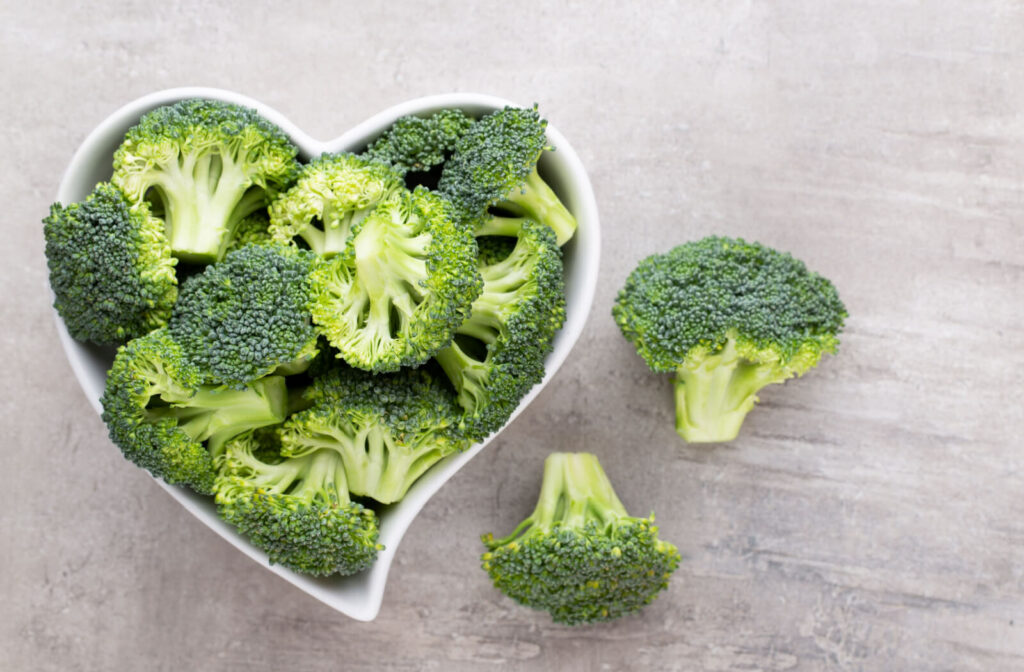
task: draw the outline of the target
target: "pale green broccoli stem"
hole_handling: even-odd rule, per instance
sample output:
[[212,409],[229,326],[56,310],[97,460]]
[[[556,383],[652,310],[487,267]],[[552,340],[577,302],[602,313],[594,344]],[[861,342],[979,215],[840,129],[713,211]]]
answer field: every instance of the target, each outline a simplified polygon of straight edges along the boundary
[[478,237],[485,236],[497,236],[516,237],[522,228],[523,224],[527,221],[527,217],[507,217],[495,215],[489,215],[487,220],[478,225],[473,234]]
[[[563,245],[573,236],[578,223],[550,187],[539,175],[535,167],[521,188],[516,189],[505,196],[503,200],[497,203],[497,207],[507,210],[514,215],[533,219],[554,229],[559,247]],[[493,235],[515,235],[513,234],[489,234]],[[485,235],[478,231],[476,235]]]
[[328,203],[325,207],[321,220],[323,227],[323,232],[309,223],[298,234],[317,255],[327,258],[342,252],[347,248],[352,228],[372,212],[372,208],[344,211],[339,213]]
[[700,359],[698,365],[682,365],[676,370],[674,384],[676,407],[676,430],[683,439],[691,443],[713,443],[730,441],[736,438],[746,416],[758,401],[757,392],[768,384],[783,382],[794,374],[775,363],[755,363],[746,360],[738,354],[735,342],[730,338],[719,352]]
[[457,392],[458,402],[463,409],[471,413],[486,402],[485,385],[488,369],[484,364],[467,355],[458,345],[453,342],[435,355],[435,359],[439,364]]

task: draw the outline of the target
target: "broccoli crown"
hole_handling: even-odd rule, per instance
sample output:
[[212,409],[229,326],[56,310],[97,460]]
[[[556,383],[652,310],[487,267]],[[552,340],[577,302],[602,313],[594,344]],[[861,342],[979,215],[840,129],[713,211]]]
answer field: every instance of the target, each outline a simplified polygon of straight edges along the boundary
[[378,521],[375,512],[349,500],[344,468],[338,453],[325,449],[312,451],[297,457],[282,457],[274,432],[258,431],[245,434],[230,441],[217,461],[216,501],[220,515],[256,546],[267,553],[271,564],[279,563],[293,570],[317,576],[353,574],[369,567],[383,547],[378,542]]
[[458,140],[467,132],[474,122],[459,109],[445,109],[425,118],[410,116],[399,118],[391,128],[369,146],[364,155],[370,159],[388,164],[401,173],[426,171],[435,166],[442,164],[455,147]]
[[242,219],[238,224],[233,238],[226,250],[226,254],[244,247],[250,244],[258,244],[270,242],[272,237],[269,231],[269,216],[266,210],[259,210]]
[[324,154],[303,167],[295,185],[273,203],[270,208],[270,231],[275,240],[288,243],[297,237],[319,256],[330,257],[345,250],[354,225],[371,213],[376,206],[404,188],[402,178],[388,166],[363,157],[344,154]]
[[319,265],[313,274],[313,319],[327,339],[350,365],[376,372],[396,371],[401,366],[419,366],[450,341],[455,330],[466,318],[471,304],[480,292],[481,278],[476,266],[476,243],[470,230],[455,221],[448,202],[420,186],[413,192],[399,191],[352,226],[352,236],[345,252]]
[[339,455],[343,464],[349,491],[352,495],[366,496],[385,504],[400,500],[412,484],[431,466],[447,455],[465,449],[468,444],[458,429],[461,412],[448,385],[430,374],[426,368],[401,370],[392,374],[373,374],[339,365],[315,378],[305,395],[310,407],[291,416],[280,431],[285,456],[301,456],[327,448]]
[[618,499],[608,478],[595,456],[584,453],[553,453],[546,459],[540,496],[534,512],[506,538],[496,540],[490,533],[482,538],[489,551],[482,555],[482,566],[500,591],[525,606],[549,611],[554,621],[571,625],[613,619],[637,610],[651,602],[667,585],[681,558],[673,544],[659,540],[653,514],[648,518],[630,517]]
[[739,355],[752,362],[777,362],[801,372],[815,366],[824,352],[835,352],[846,311],[832,282],[808,270],[802,261],[763,245],[730,238],[708,237],[644,259],[628,278],[614,305],[613,316],[620,329],[653,371],[673,372],[685,363],[692,365],[721,350],[730,339],[735,343]]
[[106,345],[115,345],[149,332],[166,324],[178,292],[175,265],[161,222],[153,217],[145,202],[133,207],[119,190],[108,183],[100,183],[84,201],[63,207],[59,202],[51,206],[50,215],[43,220],[50,280],[55,296],[55,306],[73,337]]
[[181,349],[164,327],[132,341],[119,349],[107,379],[102,401],[103,417],[113,441],[130,461],[172,484],[186,484],[201,493],[212,493],[215,474],[213,458],[230,438],[253,428],[283,422],[287,409],[287,392],[282,377],[268,377],[237,391],[203,385],[203,372],[185,358]]
[[561,253],[551,228],[527,220],[519,231],[515,248],[504,259],[480,268],[484,290],[472,305],[470,317],[457,329],[454,341],[435,356],[457,391],[459,403],[464,408],[463,429],[472,440],[481,440],[502,427],[527,391],[544,378],[544,358],[550,352],[555,334],[565,321],[565,305]]
[[246,216],[266,206],[275,195],[291,183],[297,170],[297,149],[280,129],[253,110],[229,103],[211,100],[190,99],[158,108],[142,117],[138,125],[130,129],[114,156],[114,184],[121,188],[133,203],[152,201],[156,214],[164,219],[173,254],[188,261],[207,263],[222,257],[232,241],[236,227]]
[[189,359],[214,382],[240,386],[269,374],[277,367],[299,357],[303,351],[315,345],[316,335],[309,312],[310,294],[309,278],[316,256],[307,251],[279,243],[246,246],[228,254],[224,259],[185,281],[171,317],[168,328]]

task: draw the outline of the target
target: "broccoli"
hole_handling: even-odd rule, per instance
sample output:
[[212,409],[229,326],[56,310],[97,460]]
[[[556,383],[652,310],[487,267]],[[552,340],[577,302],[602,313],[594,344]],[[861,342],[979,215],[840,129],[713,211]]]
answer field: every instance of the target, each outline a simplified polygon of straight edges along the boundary
[[442,164],[454,149],[457,142],[472,126],[473,120],[458,109],[443,109],[426,118],[410,116],[400,118],[379,138],[372,143],[364,153],[366,157],[389,165],[402,174],[426,171],[435,166]]
[[251,244],[265,243],[271,241],[272,237],[269,231],[269,216],[267,210],[260,210],[242,219],[238,224],[231,242],[225,250],[226,254]]
[[667,585],[681,558],[673,544],[659,540],[653,514],[648,518],[631,517],[624,508],[596,457],[586,453],[553,453],[546,459],[540,496],[534,512],[506,538],[496,539],[488,533],[482,539],[488,550],[482,557],[482,565],[500,591],[525,606],[549,611],[555,622],[572,625],[613,619],[638,610],[653,600]]
[[480,267],[484,290],[472,306],[469,319],[458,328],[453,343],[434,356],[457,391],[459,402],[464,410],[463,429],[471,439],[479,441],[502,427],[527,391],[542,380],[544,375],[544,359],[551,349],[554,336],[565,320],[565,298],[563,286],[561,253],[552,229],[527,219],[518,233],[516,246],[508,256],[498,262]]
[[119,349],[107,379],[102,401],[103,417],[113,441],[130,461],[172,484],[186,484],[201,493],[212,494],[215,476],[214,460],[229,439],[254,428],[281,423],[287,414],[287,392],[283,377],[273,376],[253,382],[239,391],[206,384],[204,373],[184,357],[181,347],[171,338],[165,327],[129,342]]
[[49,217],[43,220],[50,280],[55,296],[54,304],[73,338],[92,341],[102,345],[116,345],[145,334],[166,324],[178,293],[175,264],[160,221],[152,216],[145,203],[133,207],[119,190],[108,183],[100,183],[84,201],[63,207],[60,203],[52,204]]
[[290,417],[281,430],[282,454],[289,457],[299,457],[329,448],[342,458],[349,493],[369,497],[383,504],[399,501],[414,482],[430,467],[444,457],[469,446],[458,429],[461,412],[447,383],[432,376],[426,367],[402,370],[392,374],[373,374],[340,365],[314,379],[305,396],[310,407]]
[[284,457],[279,454],[275,433],[259,430],[239,436],[228,443],[223,454],[217,460],[216,502],[220,516],[234,526],[256,546],[267,553],[271,564],[279,563],[293,570],[317,576],[354,574],[370,566],[383,547],[378,543],[378,521],[374,512],[350,500],[341,458],[337,452],[327,449],[313,450],[301,456]]
[[[525,219],[533,219],[549,226],[555,231],[559,245],[564,245],[573,235],[578,223],[537,171],[537,162],[543,150],[550,149],[546,144],[546,121],[540,119],[536,109],[506,107],[478,120],[457,143],[454,153],[444,166],[438,189],[456,205],[467,219],[477,222],[477,235],[514,236]],[[505,212],[505,216],[487,212],[491,206]]]
[[130,129],[114,156],[113,184],[121,188],[133,204],[151,200],[156,214],[163,218],[173,254],[184,261],[207,264],[221,258],[231,243],[237,226],[247,215],[266,207],[275,195],[290,184],[297,170],[297,149],[280,129],[250,109],[222,101],[190,99],[158,108],[142,117],[138,125]]
[[282,365],[289,367],[295,359],[308,361],[316,352],[316,333],[312,324],[309,306],[311,298],[309,277],[316,257],[310,252],[280,243],[252,244],[230,253],[220,262],[210,265],[184,282],[168,326],[169,331],[191,361],[213,381],[237,387],[267,375]]
[[477,261],[480,266],[489,266],[500,262],[509,257],[519,241],[517,237],[509,236],[495,236],[487,235],[477,237],[476,241],[478,248]]
[[352,228],[379,204],[405,188],[401,177],[386,165],[350,154],[324,154],[319,158],[304,166],[294,186],[274,202],[270,208],[270,231],[275,240],[288,243],[299,237],[312,251],[321,256],[329,257],[346,250]]
[[319,265],[313,273],[313,319],[327,339],[350,365],[376,372],[396,371],[401,366],[419,366],[450,341],[455,330],[467,317],[471,303],[480,293],[480,276],[475,263],[476,247],[472,232],[456,223],[447,201],[420,186],[410,194],[402,189],[352,226],[352,240],[346,251]]
[[754,407],[759,389],[801,375],[818,364],[823,354],[837,351],[838,337],[847,313],[832,282],[808,270],[804,263],[785,253],[739,239],[708,237],[644,259],[628,278],[614,305],[613,315],[623,334],[653,371],[675,373],[676,429],[687,442],[723,442],[735,439],[748,412]]

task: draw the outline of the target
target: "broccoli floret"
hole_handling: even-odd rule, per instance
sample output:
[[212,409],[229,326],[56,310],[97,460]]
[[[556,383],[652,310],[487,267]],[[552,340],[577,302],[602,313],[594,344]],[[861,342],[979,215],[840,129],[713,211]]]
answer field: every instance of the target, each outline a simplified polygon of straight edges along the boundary
[[[515,236],[524,219],[532,219],[549,226],[555,231],[559,246],[563,245],[573,236],[577,225],[576,220],[537,171],[537,163],[542,151],[548,149],[545,132],[546,122],[540,118],[536,109],[506,107],[478,120],[457,143],[454,153],[444,166],[438,189],[452,201],[469,220],[477,222],[477,235]],[[512,216],[489,214],[487,210],[494,207]]]
[[269,231],[269,214],[264,208],[241,220],[237,226],[232,241],[226,250],[225,254],[244,247],[250,244],[260,244],[270,242],[272,237]]
[[458,109],[445,109],[425,118],[410,116],[399,118],[391,128],[369,146],[364,155],[370,159],[388,164],[401,174],[426,171],[435,166],[442,164],[454,149],[457,142],[472,126],[473,120]]
[[681,558],[673,544],[659,540],[653,514],[648,518],[631,517],[624,508],[596,457],[585,453],[553,453],[546,459],[540,496],[534,512],[507,537],[495,540],[489,533],[482,538],[489,551],[482,555],[482,565],[500,591],[525,606],[550,612],[555,622],[571,625],[610,620],[638,610],[653,600],[667,585]]
[[178,292],[175,265],[161,222],[152,216],[146,203],[131,206],[121,191],[108,183],[100,183],[84,201],[63,207],[59,202],[51,206],[50,215],[43,221],[50,280],[55,296],[54,305],[74,338],[104,345],[116,345],[145,334],[166,324]]
[[550,227],[527,220],[518,233],[516,246],[508,256],[498,262],[480,267],[484,290],[472,306],[469,319],[460,326],[451,345],[441,350],[435,357],[457,390],[459,402],[465,412],[462,429],[474,440],[481,440],[503,426],[528,390],[544,378],[544,357],[550,352],[555,334],[565,320],[565,300],[562,272],[561,252]]
[[369,497],[383,504],[399,501],[411,486],[427,469],[447,455],[463,450],[469,445],[458,429],[461,412],[447,383],[432,376],[426,368],[402,370],[392,374],[373,374],[340,365],[314,379],[305,395],[310,407],[290,417],[281,430],[283,455],[299,457],[328,448],[339,455],[344,466],[349,493]]
[[614,305],[613,315],[623,334],[653,371],[675,373],[676,429],[687,442],[724,442],[735,438],[761,387],[801,375],[817,365],[824,353],[834,353],[847,312],[833,284],[788,254],[739,239],[708,237],[644,259],[628,278]]
[[313,274],[313,319],[330,343],[350,365],[376,372],[396,371],[401,366],[419,366],[450,341],[456,328],[466,319],[471,304],[480,292],[480,275],[476,267],[476,246],[472,233],[455,221],[448,202],[421,186],[413,192],[399,191],[377,206],[372,213],[353,224],[351,243],[345,252],[319,265]]
[[296,360],[307,361],[315,354],[316,333],[312,325],[309,307],[311,296],[310,274],[317,257],[309,252],[280,242],[248,246],[230,253],[220,262],[210,265],[184,282],[168,326],[169,330],[189,359],[215,382],[238,387],[269,374],[282,365],[289,365]]
[[164,328],[133,340],[119,349],[108,376],[102,402],[103,416],[112,440],[130,461],[172,484],[186,484],[201,493],[212,494],[215,475],[213,460],[228,440],[253,428],[282,423],[287,413],[287,391],[282,377],[274,376],[256,381],[238,390],[204,384],[204,373],[185,358],[180,347]]
[[294,186],[274,202],[270,207],[271,233],[275,240],[289,242],[298,237],[319,256],[330,257],[345,250],[353,227],[373,211],[376,206],[405,188],[401,176],[384,164],[350,154],[325,154],[304,166]]
[[354,574],[370,566],[383,546],[378,543],[378,521],[374,512],[350,500],[341,456],[331,449],[312,450],[302,456],[286,457],[280,455],[274,432],[258,431],[243,435],[229,442],[224,452],[217,460],[216,502],[222,518],[233,525],[256,546],[267,553],[271,564],[279,563],[293,570],[317,576]]
[[190,262],[207,263],[222,258],[233,239],[237,225],[248,215],[266,207],[275,195],[290,184],[297,170],[297,150],[280,129],[253,110],[222,101],[191,99],[158,108],[142,117],[138,125],[130,129],[114,156],[113,183],[123,190],[133,203],[152,201],[155,214],[163,218],[173,255]]
[[482,266],[489,266],[500,262],[509,257],[516,246],[519,238],[512,236],[489,236],[477,236],[478,253],[477,258],[478,264]]

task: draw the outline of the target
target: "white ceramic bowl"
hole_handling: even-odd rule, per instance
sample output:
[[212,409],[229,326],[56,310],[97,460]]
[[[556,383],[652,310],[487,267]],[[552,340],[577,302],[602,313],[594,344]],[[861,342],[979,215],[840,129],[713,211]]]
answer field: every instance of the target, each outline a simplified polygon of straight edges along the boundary
[[[135,100],[110,115],[85,140],[72,159],[61,182],[57,199],[65,204],[85,198],[97,183],[111,178],[112,156],[126,132],[143,114],[159,106],[187,98],[200,97],[227,101],[254,108],[285,131],[299,148],[303,161],[326,152],[359,151],[401,116],[430,113],[445,108],[460,108],[474,116],[515,103],[487,95],[456,93],[419,98],[392,107],[361,123],[331,142],[321,142],[310,137],[276,111],[259,102],[233,92],[207,88],[180,88],[157,92]],[[269,565],[265,554],[236,533],[234,529],[218,518],[212,498],[200,496],[184,488],[158,483],[196,517],[250,557],[313,596],[352,618],[367,621],[375,619],[381,604],[388,572],[404,533],[429,498],[468,461],[486,447],[493,437],[463,453],[453,455],[436,465],[413,486],[403,500],[381,512],[380,541],[385,547],[370,570],[346,578],[318,579],[298,574],[278,565]],[[538,169],[578,220],[578,232],[564,249],[567,319],[547,360],[545,380],[529,392],[512,415],[512,420],[523,411],[555,374],[580,335],[590,309],[597,279],[600,239],[597,208],[590,181],[576,153],[557,128],[547,126],[548,142],[558,150],[544,153]],[[77,342],[69,336],[60,317],[56,317],[62,345],[79,382],[96,411],[101,412],[100,399],[114,351]]]

